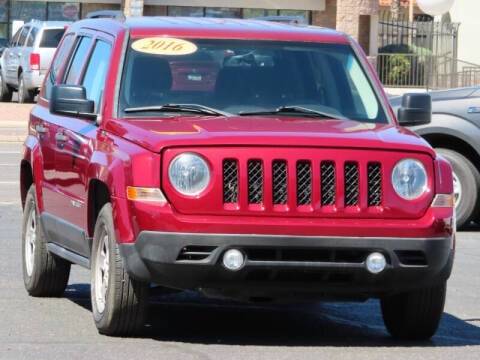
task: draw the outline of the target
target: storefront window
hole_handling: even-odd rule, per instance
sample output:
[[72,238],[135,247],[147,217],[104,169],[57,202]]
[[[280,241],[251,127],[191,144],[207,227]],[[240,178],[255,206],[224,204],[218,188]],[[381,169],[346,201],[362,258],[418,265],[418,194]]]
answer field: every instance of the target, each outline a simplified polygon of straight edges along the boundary
[[8,0],[0,0],[0,22],[8,22]]
[[178,6],[169,6],[168,9],[168,15],[171,16],[176,16],[195,17],[203,17],[204,15],[204,8],[202,7],[179,6]]
[[273,16],[277,15],[277,10],[269,9],[244,9],[243,12],[243,17],[246,18],[255,18],[269,16]]
[[299,10],[279,10],[279,15],[282,16],[288,16],[297,17],[302,20],[302,22],[306,24],[310,23],[310,13],[309,11]]
[[33,19],[37,20],[46,21],[46,3],[37,1],[28,2],[20,1],[11,1],[11,21],[15,20],[19,20],[27,22]]
[[216,7],[218,8],[206,8],[205,15],[206,17],[225,18],[240,18],[242,17],[242,13],[241,9],[237,8]]
[[80,15],[80,3],[66,3],[48,2],[48,14],[47,16],[48,20],[63,21],[75,21],[79,19]]

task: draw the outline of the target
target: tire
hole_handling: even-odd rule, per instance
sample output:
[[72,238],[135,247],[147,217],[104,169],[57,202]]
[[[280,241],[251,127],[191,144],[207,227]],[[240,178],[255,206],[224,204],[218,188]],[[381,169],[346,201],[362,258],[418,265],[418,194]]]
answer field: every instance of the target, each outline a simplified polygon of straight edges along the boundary
[[29,103],[33,102],[34,95],[33,91],[29,90],[25,87],[25,83],[23,73],[21,73],[19,77],[18,94],[18,103]]
[[9,102],[12,100],[13,92],[12,90],[7,84],[4,80],[1,70],[0,71],[0,101],[3,102]]
[[[147,309],[149,284],[142,283],[130,278],[125,268],[123,260],[119,252],[119,248],[115,238],[115,231],[113,223],[112,208],[110,204],[106,204],[100,212],[95,227],[92,251],[91,282],[91,292],[92,312],[98,331],[102,334],[113,336],[129,336],[138,334],[143,328]],[[104,259],[109,260],[106,264]]]
[[439,285],[410,292],[395,295],[387,297],[381,299],[381,306],[384,322],[390,334],[395,338],[406,340],[427,340],[431,338],[437,330],[443,313],[446,294],[446,282]]
[[463,155],[455,151],[442,148],[437,148],[436,151],[447,159],[451,164],[456,177],[461,185],[461,195],[458,203],[456,206],[456,213],[457,225],[459,228],[470,223],[479,214],[480,198],[479,200],[480,182],[480,173],[470,161]]
[[380,300],[382,310],[383,320],[388,331],[394,338],[406,340],[428,340],[436,333],[445,305],[445,298],[447,287],[445,282],[440,285],[386,297]]
[[47,250],[47,239],[41,225],[40,219],[37,210],[37,205],[34,185],[32,185],[27,194],[23,219],[22,239],[23,277],[26,290],[31,296],[40,297],[58,297],[63,294],[68,283],[70,273],[71,263],[58,257]]

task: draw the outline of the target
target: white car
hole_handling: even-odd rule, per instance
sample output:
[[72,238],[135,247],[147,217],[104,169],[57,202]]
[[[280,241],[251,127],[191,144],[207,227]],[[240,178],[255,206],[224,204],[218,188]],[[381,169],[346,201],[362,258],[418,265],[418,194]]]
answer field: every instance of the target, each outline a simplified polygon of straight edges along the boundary
[[18,91],[18,103],[32,102],[42,84],[56,49],[64,33],[66,28],[70,23],[66,22],[48,21],[44,22],[32,20],[21,27],[16,33],[4,51],[0,59],[0,101],[11,101],[13,91]]

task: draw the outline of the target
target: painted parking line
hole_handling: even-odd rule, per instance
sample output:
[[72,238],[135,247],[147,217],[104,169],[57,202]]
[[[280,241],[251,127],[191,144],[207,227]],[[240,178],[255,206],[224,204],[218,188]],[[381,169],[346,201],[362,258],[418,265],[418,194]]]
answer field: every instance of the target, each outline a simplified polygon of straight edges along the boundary
[[0,185],[19,185],[19,182],[17,181],[0,181]]

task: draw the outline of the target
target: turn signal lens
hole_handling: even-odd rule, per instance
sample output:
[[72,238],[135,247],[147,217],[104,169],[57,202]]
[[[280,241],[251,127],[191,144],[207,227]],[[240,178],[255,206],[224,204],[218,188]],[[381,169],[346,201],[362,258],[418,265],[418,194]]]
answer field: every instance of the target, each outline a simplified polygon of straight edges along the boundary
[[167,201],[164,195],[160,189],[156,188],[152,188],[132,187],[128,186],[127,189],[127,199],[133,201],[156,202],[165,204]]
[[452,194],[437,194],[434,199],[432,205],[432,207],[444,207],[451,208],[455,207],[455,196]]

